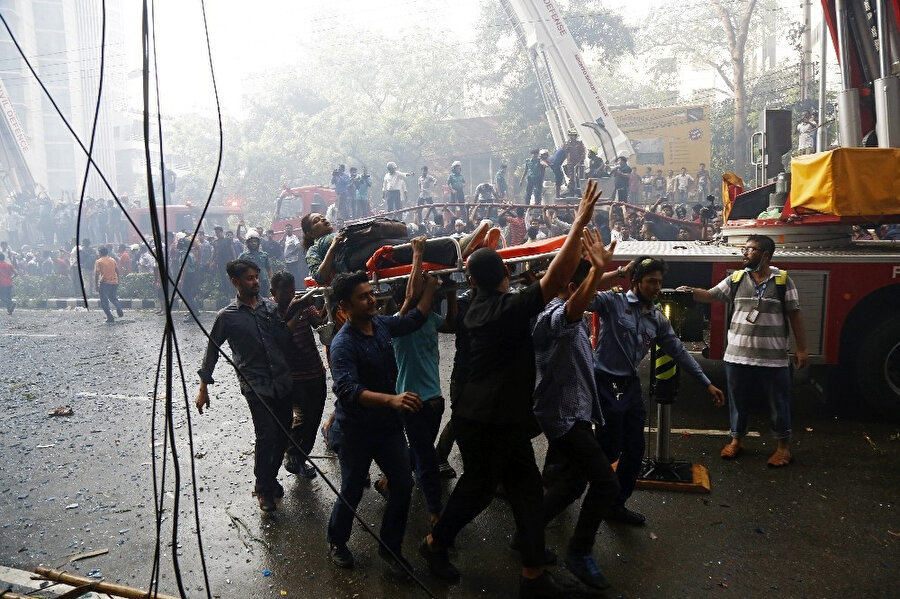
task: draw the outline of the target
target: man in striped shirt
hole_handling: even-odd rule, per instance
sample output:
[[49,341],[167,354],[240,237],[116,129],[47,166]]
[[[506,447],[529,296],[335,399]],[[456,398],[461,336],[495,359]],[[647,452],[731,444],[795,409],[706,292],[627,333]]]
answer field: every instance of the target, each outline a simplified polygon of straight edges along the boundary
[[728,277],[710,290],[692,289],[695,301],[706,303],[716,301],[729,302],[731,315],[724,358],[729,399],[731,441],[720,452],[724,459],[734,459],[742,450],[741,440],[746,435],[748,426],[748,409],[755,398],[764,397],[768,399],[777,448],[768,461],[770,467],[784,467],[792,461],[790,399],[791,374],[788,353],[788,322],[796,340],[796,368],[804,368],[808,363],[808,354],[797,289],[786,273],[769,264],[776,246],[771,238],[761,235],[750,235],[742,249],[744,269]]

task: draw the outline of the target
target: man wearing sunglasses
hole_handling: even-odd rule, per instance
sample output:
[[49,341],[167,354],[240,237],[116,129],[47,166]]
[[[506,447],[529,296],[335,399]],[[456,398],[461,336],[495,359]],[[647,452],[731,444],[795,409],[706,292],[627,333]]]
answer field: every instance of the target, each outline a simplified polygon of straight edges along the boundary
[[805,333],[801,318],[797,288],[786,272],[769,265],[776,246],[771,238],[761,235],[750,235],[742,249],[743,267],[709,290],[681,286],[678,290],[691,290],[696,301],[706,303],[720,301],[729,303],[729,322],[726,351],[724,356],[729,402],[731,440],[721,451],[721,458],[734,459],[742,450],[742,438],[746,435],[748,426],[748,409],[756,398],[766,398],[769,403],[774,435],[777,440],[777,448],[768,461],[769,467],[782,467],[792,463],[790,398],[791,374],[788,352],[788,322],[794,335],[796,350],[796,367],[802,369],[809,363]]

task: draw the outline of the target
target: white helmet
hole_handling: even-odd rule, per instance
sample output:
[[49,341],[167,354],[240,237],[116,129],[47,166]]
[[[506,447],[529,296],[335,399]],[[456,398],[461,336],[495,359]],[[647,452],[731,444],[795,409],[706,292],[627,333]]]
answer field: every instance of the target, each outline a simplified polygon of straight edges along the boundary
[[451,164],[451,168],[460,167],[461,167],[461,163],[458,159]]
[[397,166],[395,162],[388,162],[386,166],[386,167],[388,170],[393,169],[397,169]]
[[248,230],[248,231],[245,238],[245,241],[249,241],[251,239],[255,239],[259,240],[260,236],[257,230],[252,228]]

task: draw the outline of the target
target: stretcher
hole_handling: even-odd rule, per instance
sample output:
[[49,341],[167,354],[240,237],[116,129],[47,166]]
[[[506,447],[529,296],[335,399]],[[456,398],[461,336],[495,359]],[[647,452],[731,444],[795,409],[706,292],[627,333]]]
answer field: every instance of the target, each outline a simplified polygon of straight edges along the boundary
[[[513,275],[521,274],[521,269],[525,263],[537,263],[552,260],[564,243],[567,236],[563,235],[525,244],[496,250]],[[426,243],[439,241],[452,244],[455,250],[455,259],[453,264],[430,262],[423,262],[422,270],[437,276],[451,276],[455,274],[465,275],[466,260],[462,257],[464,253],[457,238],[451,237],[430,238]],[[405,283],[409,276],[412,268],[411,263],[380,268],[367,268],[367,273],[373,285],[380,284]],[[304,282],[307,289],[322,287],[311,277],[307,277]],[[391,246],[395,250],[410,248],[411,244]],[[368,261],[373,265],[375,256],[373,254],[373,260]]]

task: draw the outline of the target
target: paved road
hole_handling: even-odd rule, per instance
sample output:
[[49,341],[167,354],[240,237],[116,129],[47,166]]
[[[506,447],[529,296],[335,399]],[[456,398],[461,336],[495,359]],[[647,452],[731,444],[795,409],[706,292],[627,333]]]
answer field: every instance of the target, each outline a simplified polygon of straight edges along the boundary
[[[853,413],[859,399],[847,396],[842,410],[823,406],[812,382],[795,384],[795,464],[785,470],[767,470],[764,461],[773,448],[761,408],[751,427],[764,433],[738,461],[725,463],[717,457],[724,438],[710,432],[672,436],[673,454],[709,466],[712,488],[711,495],[637,491],[630,504],[648,516],[646,528],[603,525],[594,552],[613,586],[606,596],[638,597],[757,596],[802,597],[896,597],[900,588],[900,427]],[[104,325],[99,311],[18,311],[0,321],[0,564],[29,569],[39,564],[58,566],[135,586],[146,586],[156,545],[151,446],[162,452],[162,402],[158,402],[156,435],[151,437],[154,372],[163,320],[151,312],[132,312],[114,326]],[[192,430],[202,535],[212,594],[219,597],[424,597],[411,582],[391,580],[383,572],[374,541],[357,526],[350,544],[360,564],[352,571],[339,570],[328,562],[324,526],[334,499],[320,477],[310,482],[281,474],[287,493],[274,517],[261,515],[252,496],[252,443],[250,418],[232,373],[220,364],[209,414],[186,417],[183,394],[177,392],[173,418],[181,467],[181,502],[175,510],[171,460],[167,465],[164,495],[161,589],[175,594],[171,537],[176,513],[180,532],[175,547],[189,597],[205,596],[194,524],[187,431]],[[456,561],[464,575],[461,583],[449,588],[421,574],[436,597],[514,597],[518,558],[506,545],[513,526],[507,505],[497,501],[459,537]],[[727,428],[727,412],[713,409],[699,386],[685,380],[675,414],[675,427],[711,432]],[[203,340],[196,326],[177,324],[190,398],[194,393]],[[427,529],[425,505],[416,490],[404,552],[420,567],[414,548]],[[548,529],[548,545],[561,550],[575,519],[571,508]],[[384,500],[369,490],[359,509],[369,524],[379,523]],[[110,553],[70,564],[67,556],[103,547]],[[448,376],[453,339],[442,339],[444,379]],[[337,462],[324,458],[316,461],[332,480],[337,480]],[[69,404],[75,413],[67,417],[50,417],[47,413]],[[723,378],[718,364],[704,363],[718,383]],[[541,458],[546,445],[537,440],[536,450]],[[455,451],[450,462],[460,467]]]

